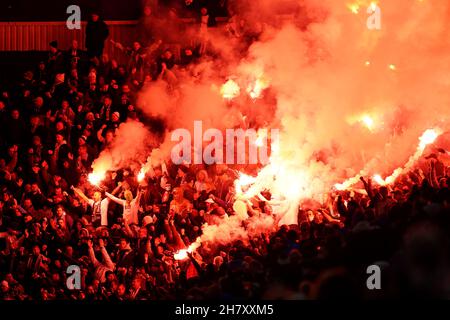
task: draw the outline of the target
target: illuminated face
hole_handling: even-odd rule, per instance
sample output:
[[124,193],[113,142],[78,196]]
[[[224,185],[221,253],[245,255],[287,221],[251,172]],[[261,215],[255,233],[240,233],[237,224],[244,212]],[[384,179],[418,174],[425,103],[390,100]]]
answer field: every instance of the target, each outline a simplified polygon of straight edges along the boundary
[[99,20],[99,16],[97,14],[93,14],[92,13],[91,18],[93,22],[97,22]]
[[58,143],[62,143],[63,141],[64,140],[62,135],[58,134],[57,134],[55,138],[56,138],[56,142]]
[[139,288],[140,288],[140,280],[138,278],[134,278],[132,281],[132,286],[134,290],[135,288],[135,290]]
[[120,249],[122,250],[126,248],[127,247],[127,243],[126,240],[122,239],[121,241],[120,239]]
[[111,143],[113,140],[114,136],[112,132],[110,131],[106,133],[105,138],[105,139],[107,143]]
[[120,284],[117,289],[117,293],[120,297],[121,296],[125,295],[126,289],[126,287],[122,284]]
[[135,51],[139,50],[141,46],[139,42],[134,42],[133,45],[133,47]]
[[95,192],[93,196],[94,201],[97,202],[101,200],[101,193],[99,192]]
[[131,202],[133,200],[133,196],[131,192],[132,191],[126,190],[128,191],[125,191],[124,195],[127,202]]
[[200,171],[198,175],[198,181],[204,181],[206,178],[206,174],[202,171]]
[[57,122],[55,126],[57,131],[60,131],[64,129],[64,124],[61,122]]
[[12,118],[15,120],[17,120],[19,117],[19,111],[17,110],[13,110],[11,113]]
[[62,207],[58,207],[56,212],[57,214],[57,216],[62,216],[64,212],[63,208]]

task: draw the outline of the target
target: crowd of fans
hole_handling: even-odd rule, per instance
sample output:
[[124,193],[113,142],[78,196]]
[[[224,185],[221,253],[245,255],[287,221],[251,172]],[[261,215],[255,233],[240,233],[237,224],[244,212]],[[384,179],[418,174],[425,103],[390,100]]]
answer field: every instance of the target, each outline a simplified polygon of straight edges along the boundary
[[[108,34],[108,26],[94,13],[88,26],[87,52],[80,50],[76,40],[67,51],[60,51],[56,42],[51,42],[48,60],[40,62],[36,71],[26,72],[22,81],[10,91],[3,91],[0,103],[0,222],[0,300],[56,300],[60,299],[121,301],[127,300],[182,299],[243,299],[256,298],[277,299],[350,298],[354,299],[405,296],[449,297],[449,193],[450,171],[443,156],[446,150],[440,150],[392,186],[376,187],[362,178],[365,192],[342,191],[331,194],[327,205],[301,205],[298,225],[284,226],[246,240],[239,240],[226,244],[204,243],[184,259],[175,260],[174,253],[191,245],[202,233],[202,225],[219,223],[233,212],[235,172],[225,165],[189,166],[168,164],[156,168],[142,183],[137,181],[136,173],[126,169],[108,173],[100,187],[94,186],[87,179],[93,161],[114,139],[115,131],[123,121],[143,118],[136,106],[136,94],[146,82],[163,78],[170,83],[172,76],[168,72],[209,54],[198,47],[187,47],[178,58],[164,46],[165,41],[157,36],[157,27],[145,21],[155,9],[150,5],[144,9],[142,40],[128,48],[115,44],[130,56],[128,65],[120,65],[102,53]],[[222,9],[198,5],[198,1],[185,1],[186,6],[197,5],[190,14],[199,16],[199,28],[215,26],[214,15]],[[383,271],[382,290],[367,290],[367,266],[378,264]],[[66,284],[69,265],[80,266],[81,290],[71,290]],[[271,215],[271,208],[263,200],[248,203],[248,213],[253,216]],[[167,10],[174,14],[182,9],[169,6]]]

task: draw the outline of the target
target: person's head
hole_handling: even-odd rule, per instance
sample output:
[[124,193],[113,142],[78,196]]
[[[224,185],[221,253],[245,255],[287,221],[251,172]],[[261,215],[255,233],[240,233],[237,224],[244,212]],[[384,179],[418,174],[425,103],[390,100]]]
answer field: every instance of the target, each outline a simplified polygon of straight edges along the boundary
[[315,214],[314,221],[315,223],[320,224],[323,222],[323,214],[320,212],[316,212]]
[[171,51],[171,50],[168,49],[164,51],[163,57],[166,59],[171,59],[173,55]]
[[88,112],[85,117],[85,120],[91,122],[93,122],[95,120],[95,116],[93,112]]
[[178,200],[182,200],[183,198],[183,191],[182,189],[177,187],[173,189],[173,198],[178,201]]
[[0,289],[2,293],[7,293],[9,290],[9,284],[6,280],[2,280],[4,281],[1,281],[0,285]]
[[143,227],[142,226],[139,230],[139,236],[141,239],[145,239],[148,235],[148,231],[147,228]]
[[130,190],[126,190],[124,193],[125,200],[129,203],[133,200],[133,195],[131,191]]
[[112,282],[116,279],[114,273],[110,271],[108,271],[104,274],[106,275],[106,280],[111,283]]
[[68,108],[69,108],[69,102],[67,100],[63,100],[61,104],[61,108],[64,110]]
[[23,204],[23,205],[25,209],[29,209],[33,207],[33,204],[30,198],[25,198]]
[[193,55],[192,49],[188,48],[187,47],[184,51],[185,55],[189,57]]
[[72,39],[72,45],[71,43],[72,49],[78,49],[78,41],[74,39],[73,41]]
[[150,6],[146,5],[143,10],[143,12],[144,16],[148,17],[149,16],[152,14],[152,10]]
[[204,16],[208,14],[208,11],[206,7],[202,7],[200,11],[202,13],[200,14]]
[[213,261],[213,263],[216,268],[220,267],[223,263],[223,261],[224,261],[222,256],[216,256]]
[[121,238],[119,242],[119,249],[122,250],[127,249],[129,242],[127,238]]
[[31,186],[31,192],[34,193],[38,192],[39,191],[39,187],[37,183],[32,183]]
[[139,289],[141,286],[141,279],[138,277],[134,277],[131,284],[132,288],[135,290]]
[[74,252],[73,247],[71,246],[66,246],[65,250],[65,254],[70,257],[72,257]]
[[95,22],[99,21],[99,17],[98,13],[95,13],[95,12],[91,14],[91,21]]
[[12,119],[16,120],[19,119],[20,115],[19,111],[20,110],[14,109],[11,111],[11,115]]
[[100,201],[102,197],[102,196],[101,192],[97,191],[95,192],[94,192],[93,196],[93,200],[96,202]]
[[197,174],[197,181],[204,182],[207,178],[207,174],[206,170],[200,170]]
[[40,96],[39,96],[35,98],[33,102],[35,107],[40,108],[44,105],[44,99]]
[[62,143],[64,141],[64,137],[61,133],[57,133],[55,136],[55,139],[58,144]]
[[133,42],[133,48],[136,52],[137,51],[141,48],[141,44],[137,41]]
[[62,121],[58,121],[57,123],[56,121],[55,127],[57,132],[62,131],[65,129],[65,126],[63,122]]
[[114,132],[112,130],[108,130],[105,135],[105,141],[107,144],[111,143],[114,139]]
[[40,249],[39,245],[34,245],[32,250],[33,254],[33,255],[38,256],[40,253],[41,252]]
[[64,214],[64,209],[63,207],[59,205],[60,206],[57,206],[56,212],[56,216],[58,217],[62,217]]
[[126,287],[125,285],[121,283],[121,284],[118,285],[117,290],[117,295],[120,296],[124,296],[126,293]]
[[111,106],[112,104],[112,100],[110,96],[105,96],[104,101],[105,106]]

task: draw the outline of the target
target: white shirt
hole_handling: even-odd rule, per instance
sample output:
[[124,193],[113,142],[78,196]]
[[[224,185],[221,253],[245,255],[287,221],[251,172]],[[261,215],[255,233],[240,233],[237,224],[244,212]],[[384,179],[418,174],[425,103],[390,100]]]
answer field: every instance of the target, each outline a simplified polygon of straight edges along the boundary
[[100,210],[101,222],[102,227],[103,226],[107,226],[108,224],[108,220],[107,216],[108,210],[109,200],[110,199],[106,198],[102,200],[97,202],[96,203],[93,199],[89,199],[88,204],[92,207],[94,216],[97,214],[98,206]]

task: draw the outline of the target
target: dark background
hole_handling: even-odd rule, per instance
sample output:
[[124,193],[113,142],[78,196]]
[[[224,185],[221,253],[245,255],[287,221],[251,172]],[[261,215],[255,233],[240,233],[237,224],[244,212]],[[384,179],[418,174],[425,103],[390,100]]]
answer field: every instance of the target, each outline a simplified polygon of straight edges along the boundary
[[68,6],[73,5],[79,5],[81,9],[82,20],[86,20],[91,10],[99,10],[102,16],[106,20],[130,20],[137,19],[139,15],[141,0],[0,0],[0,21],[65,21],[69,15],[66,12]]

